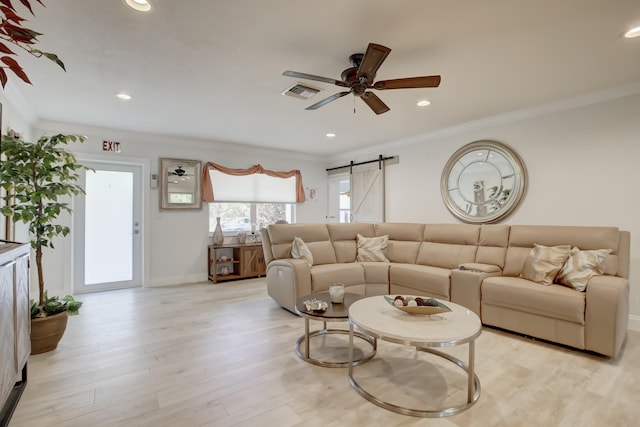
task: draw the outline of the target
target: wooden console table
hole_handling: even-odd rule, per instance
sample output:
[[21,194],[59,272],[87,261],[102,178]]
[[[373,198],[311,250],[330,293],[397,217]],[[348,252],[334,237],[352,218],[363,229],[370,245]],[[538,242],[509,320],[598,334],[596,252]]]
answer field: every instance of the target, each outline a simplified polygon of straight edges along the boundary
[[250,244],[229,244],[218,246],[208,245],[208,277],[213,283],[262,276],[266,274],[266,266],[261,243]]
[[0,426],[7,426],[15,408],[27,383],[27,361],[31,352],[30,333],[29,278],[29,267],[30,245],[11,242],[0,240],[0,409]]

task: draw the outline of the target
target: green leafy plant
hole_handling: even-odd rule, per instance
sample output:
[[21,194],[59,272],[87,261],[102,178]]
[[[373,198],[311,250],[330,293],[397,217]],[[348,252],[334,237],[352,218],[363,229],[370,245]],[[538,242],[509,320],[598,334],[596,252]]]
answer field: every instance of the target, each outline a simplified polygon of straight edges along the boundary
[[75,155],[64,146],[75,141],[84,142],[85,136],[59,134],[49,137],[43,136],[35,143],[26,142],[11,136],[2,137],[1,153],[5,159],[0,163],[1,186],[5,191],[3,197],[5,204],[0,210],[2,214],[9,217],[15,222],[22,222],[28,225],[31,238],[31,246],[35,251],[39,290],[39,299],[37,305],[45,314],[57,307],[64,311],[74,307],[79,308],[70,296],[64,297],[61,301],[58,297],[48,298],[46,294],[42,260],[44,247],[54,248],[52,239],[58,236],[66,236],[70,231],[69,227],[57,223],[60,215],[65,212],[70,213],[69,196],[83,194],[83,189],[77,183],[80,171],[90,169],[79,163]]
[[[0,79],[3,89],[8,81],[8,76],[5,70],[9,69],[18,77],[26,83],[32,84],[26,73],[13,56],[18,56],[7,44],[11,44],[27,52],[34,57],[44,57],[54,62],[64,70],[66,71],[64,63],[60,60],[56,54],[42,51],[33,47],[38,43],[37,36],[43,35],[22,25],[27,20],[17,15],[17,9],[12,5],[11,0],[0,0],[0,56]],[[21,4],[25,7],[34,15],[30,0],[19,0]],[[42,0],[35,0],[43,6]]]
[[55,315],[65,311],[70,315],[78,315],[80,307],[82,306],[82,302],[76,300],[70,295],[60,298],[56,296],[54,297],[48,297],[46,290],[44,293],[44,302],[41,306],[33,299],[30,300],[30,306],[31,318],[37,318]]

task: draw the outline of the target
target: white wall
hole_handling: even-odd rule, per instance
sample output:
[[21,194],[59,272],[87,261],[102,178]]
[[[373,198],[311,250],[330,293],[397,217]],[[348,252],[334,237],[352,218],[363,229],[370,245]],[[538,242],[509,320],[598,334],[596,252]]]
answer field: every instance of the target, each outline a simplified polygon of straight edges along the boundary
[[[186,158],[204,162],[212,161],[229,167],[244,168],[259,163],[267,169],[284,171],[294,169],[301,169],[304,187],[324,188],[326,176],[324,163],[309,156],[259,149],[249,149],[228,144],[151,135],[59,123],[41,123],[34,132],[36,136],[58,132],[83,134],[88,137],[84,143],[71,146],[80,159],[134,162],[144,164],[144,231],[144,286],[158,286],[207,281],[207,246],[211,241],[208,231],[208,209],[205,202],[201,210],[169,211],[159,209],[158,189],[150,189],[150,174],[157,173],[159,157]],[[72,238],[60,238],[55,241],[56,251],[47,251],[45,269],[48,279],[47,287],[57,294],[72,293]],[[315,200],[297,206],[298,221],[309,222],[323,222],[325,218],[326,193],[321,195]],[[103,140],[120,142],[121,153],[102,152]],[[70,224],[70,218],[65,218],[64,223]]]
[[[126,158],[143,159],[148,165],[146,177],[157,170],[158,157],[174,157],[212,161],[232,167],[247,167],[258,162],[268,169],[280,170],[301,169],[305,187],[318,189],[318,197],[298,206],[298,222],[324,222],[327,208],[325,168],[375,158],[380,154],[399,156],[400,162],[387,168],[386,211],[387,221],[458,222],[445,208],[440,192],[440,176],[447,159],[461,146],[479,139],[497,140],[511,146],[524,160],[529,176],[528,190],[519,209],[503,222],[514,224],[534,224],[615,226],[631,232],[631,327],[640,331],[640,231],[638,190],[640,149],[640,93],[576,107],[560,106],[531,110],[529,115],[520,112],[405,141],[396,141],[364,151],[343,154],[322,165],[317,159],[290,153],[282,153],[227,144],[131,133],[61,124],[42,124],[39,128],[68,133],[84,133],[90,137],[79,149],[80,156],[116,159]],[[206,280],[207,211],[185,212],[159,211],[157,190],[150,190],[148,183],[145,187],[145,205],[147,209],[145,236],[145,286],[154,286]],[[71,290],[71,238],[57,241],[56,253],[47,255],[47,274],[66,291]],[[102,140],[121,141],[122,154],[102,153]],[[5,105],[5,118],[22,126],[24,120],[16,116]],[[34,131],[34,138],[42,131]]]
[[501,124],[477,124],[445,136],[427,136],[410,141],[336,157],[332,162],[337,165],[353,160],[360,161],[375,158],[378,154],[399,156],[399,164],[387,167],[386,206],[387,221],[441,222],[452,223],[459,221],[446,209],[441,197],[440,186],[441,173],[449,157],[460,147],[475,140],[490,139],[510,145],[522,158],[528,171],[529,180],[528,189],[519,208],[503,223],[518,224],[579,225],[592,226],[615,226],[631,232],[631,327],[640,330],[640,204],[640,180],[640,95],[636,94],[585,106],[549,113],[539,113],[534,117],[513,121],[493,120]]

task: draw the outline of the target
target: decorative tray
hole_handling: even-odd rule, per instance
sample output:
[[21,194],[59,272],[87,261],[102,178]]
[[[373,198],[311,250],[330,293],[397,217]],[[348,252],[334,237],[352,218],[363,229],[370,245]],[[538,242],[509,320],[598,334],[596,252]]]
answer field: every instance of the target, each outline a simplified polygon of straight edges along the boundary
[[[385,300],[394,307],[402,311],[412,315],[432,315],[452,311],[449,307],[442,303],[432,298],[426,297],[400,296],[390,297],[392,296],[384,296]],[[402,305],[394,302],[398,299],[401,299]]]

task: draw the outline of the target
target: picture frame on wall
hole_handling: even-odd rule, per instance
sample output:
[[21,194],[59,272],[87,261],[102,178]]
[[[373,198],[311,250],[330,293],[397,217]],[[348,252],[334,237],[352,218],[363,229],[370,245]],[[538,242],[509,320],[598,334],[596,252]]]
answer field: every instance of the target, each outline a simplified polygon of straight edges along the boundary
[[170,158],[159,158],[159,167],[160,193],[159,198],[161,210],[182,209],[201,209],[201,162],[197,160],[193,160]]

